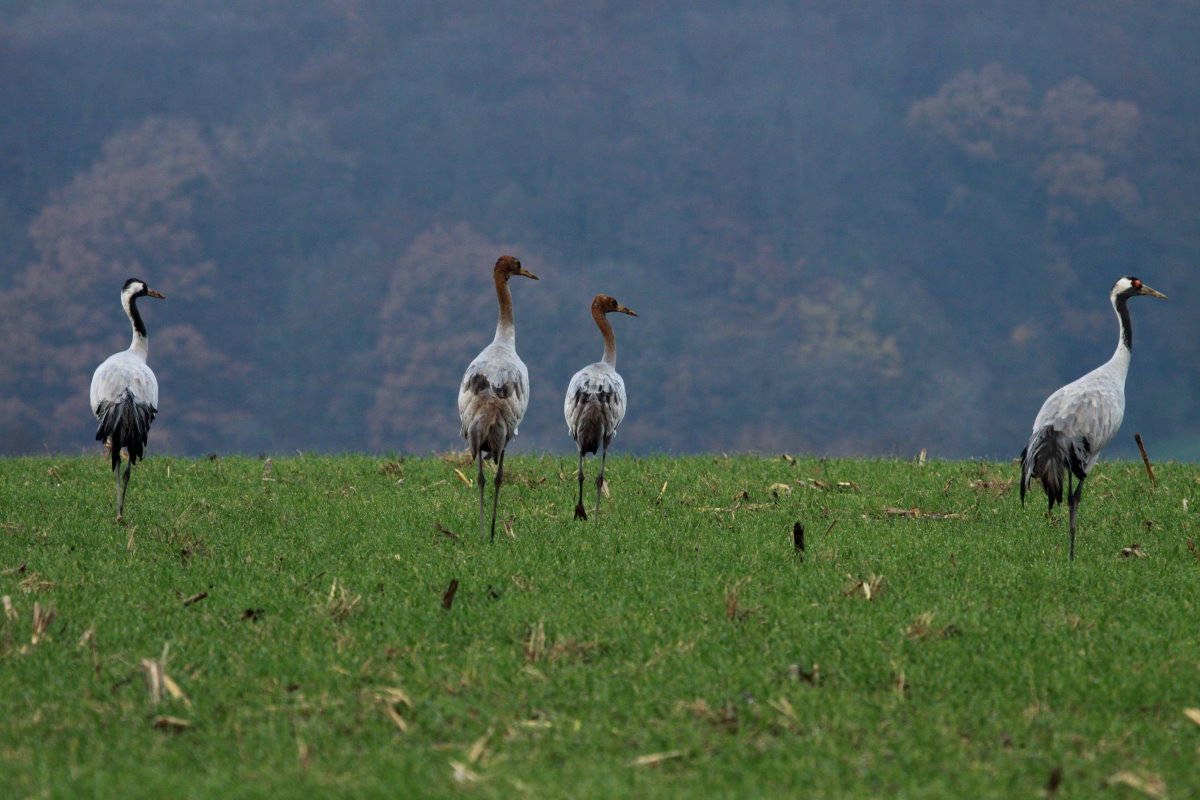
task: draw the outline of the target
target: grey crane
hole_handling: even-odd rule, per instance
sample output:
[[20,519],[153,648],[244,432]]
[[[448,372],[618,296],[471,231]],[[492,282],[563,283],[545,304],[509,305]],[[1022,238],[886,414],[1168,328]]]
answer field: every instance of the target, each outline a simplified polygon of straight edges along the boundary
[[[1110,301],[1118,317],[1120,334],[1115,353],[1106,363],[1052,393],[1043,404],[1034,422],[1032,433],[1021,455],[1022,470],[1020,492],[1022,503],[1032,478],[1038,478],[1048,498],[1048,510],[1063,502],[1063,472],[1067,474],[1070,538],[1069,558],[1074,559],[1076,516],[1085,478],[1098,459],[1100,452],[1115,435],[1122,422],[1125,404],[1124,387],[1131,357],[1132,333],[1127,301],[1133,296],[1146,295],[1166,299],[1165,295],[1145,285],[1136,277],[1126,276],[1116,281],[1110,292]],[[1072,490],[1072,477],[1079,480]]]
[[597,488],[595,514],[598,520],[607,450],[626,412],[627,398],[623,380],[616,370],[617,349],[613,329],[606,315],[614,311],[638,317],[635,312],[623,306],[611,296],[601,294],[594,297],[591,306],[591,314],[604,339],[604,349],[602,359],[579,370],[570,380],[564,403],[564,414],[570,434],[579,447],[579,464],[578,471],[579,493],[574,519],[588,519],[583,505],[584,459],[586,453],[601,453],[601,467],[596,479]]
[[516,352],[511,290],[508,285],[510,277],[518,275],[537,280],[537,276],[525,269],[516,257],[503,254],[493,267],[493,278],[499,306],[499,317],[493,341],[470,363],[462,379],[458,395],[458,407],[461,424],[460,435],[467,440],[472,460],[478,463],[479,513],[479,529],[482,538],[484,527],[485,506],[484,497],[484,461],[487,456],[497,465],[491,522],[491,537],[494,541],[498,497],[502,481],[504,453],[508,442],[517,435],[518,427],[526,412],[529,398],[529,380],[527,368]]
[[[90,388],[90,405],[98,421],[96,441],[108,442],[116,483],[116,522],[123,522],[123,506],[132,467],[143,455],[151,424],[156,416],[158,403],[158,385],[155,375],[147,363],[148,341],[145,326],[135,303],[139,297],[165,298],[163,294],[151,289],[141,279],[131,278],[124,283],[120,296],[122,306],[132,325],[132,342],[128,349],[112,355],[99,365],[93,375]],[[121,466],[121,449],[128,453],[128,461],[122,477]]]

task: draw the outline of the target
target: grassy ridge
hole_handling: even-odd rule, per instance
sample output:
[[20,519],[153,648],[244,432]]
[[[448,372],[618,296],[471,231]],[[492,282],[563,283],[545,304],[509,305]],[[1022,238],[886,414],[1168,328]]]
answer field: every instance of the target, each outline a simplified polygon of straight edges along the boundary
[[[346,457],[275,459],[148,459],[133,477],[124,528],[112,524],[112,477],[99,457],[0,461],[0,591],[13,606],[0,620],[0,767],[13,796],[503,796],[1035,796],[1050,784],[1058,797],[1185,795],[1199,790],[1200,728],[1183,711],[1200,706],[1200,559],[1189,547],[1200,468],[1162,464],[1153,490],[1140,464],[1101,464],[1085,489],[1076,562],[1066,561],[1066,519],[1047,520],[1040,495],[1022,509],[1008,464],[718,457],[610,459],[611,494],[599,525],[572,522],[575,459],[531,456],[510,459],[500,512],[513,531],[480,543],[470,465],[451,459]],[[791,548],[793,522],[804,524],[809,544],[802,557]],[[35,644],[34,604],[51,617]],[[442,604],[451,580],[459,584],[449,611]],[[1135,541],[1145,557],[1119,555]]]

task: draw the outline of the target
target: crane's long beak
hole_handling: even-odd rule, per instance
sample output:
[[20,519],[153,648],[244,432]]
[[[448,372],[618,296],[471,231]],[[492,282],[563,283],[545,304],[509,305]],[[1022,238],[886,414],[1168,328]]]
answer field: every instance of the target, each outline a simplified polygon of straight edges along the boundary
[[1168,299],[1166,295],[1151,288],[1143,284],[1140,288],[1140,294],[1148,295],[1164,299]]
[[146,292],[147,296],[153,297],[161,299],[166,299],[165,296],[157,291],[147,288]]
[[538,276],[529,271],[522,267],[518,270],[517,274],[535,280],[539,280]]
[[618,305],[617,311],[623,313],[633,316],[640,316],[630,309],[626,307]]

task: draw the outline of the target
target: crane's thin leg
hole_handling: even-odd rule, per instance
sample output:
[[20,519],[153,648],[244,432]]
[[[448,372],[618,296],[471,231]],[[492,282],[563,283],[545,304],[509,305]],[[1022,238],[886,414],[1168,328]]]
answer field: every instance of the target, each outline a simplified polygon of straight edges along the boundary
[[578,479],[579,492],[577,505],[574,514],[574,519],[579,520],[587,520],[587,515],[583,503],[584,467],[584,452],[581,446],[579,454]]
[[598,523],[600,509],[602,488],[604,481],[605,464],[607,451],[608,442],[606,438],[602,442],[601,465],[596,481],[596,496],[595,519]]
[[479,530],[481,539],[484,534],[485,506],[485,479],[483,453],[481,449],[477,455],[478,475],[477,479],[479,490]]
[[1074,494],[1069,499],[1069,517],[1070,533],[1069,556],[1070,561],[1074,559],[1075,526],[1077,503]]
[[[123,477],[118,490],[118,509],[117,518],[119,522],[123,521],[123,507],[127,488],[130,477],[132,466],[132,458],[126,462],[126,466]],[[120,470],[118,466],[118,474],[120,474]]]
[[498,463],[493,492],[493,505],[491,523],[491,540],[494,541],[495,533],[495,527],[498,504],[498,498],[502,481],[504,455],[504,451],[501,450]]
[[1073,560],[1074,556],[1075,528],[1076,513],[1080,502],[1084,479],[1080,479],[1073,492],[1071,492],[1068,499],[1069,505],[1070,533],[1070,539],[1069,558]]
[[121,481],[121,464],[120,459],[114,468],[114,472],[116,495],[116,522],[122,523],[123,499],[123,493]]

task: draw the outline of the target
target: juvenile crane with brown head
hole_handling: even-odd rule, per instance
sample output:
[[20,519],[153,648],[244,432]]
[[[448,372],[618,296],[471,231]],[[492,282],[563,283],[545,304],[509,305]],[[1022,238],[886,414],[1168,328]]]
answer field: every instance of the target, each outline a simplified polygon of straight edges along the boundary
[[595,518],[599,516],[607,450],[626,412],[627,396],[623,379],[616,370],[617,349],[614,332],[606,314],[616,312],[637,316],[635,312],[617,302],[613,297],[601,294],[596,296],[591,305],[591,314],[604,339],[604,349],[602,359],[579,370],[570,380],[564,403],[564,414],[570,434],[579,448],[579,464],[578,471],[579,493],[574,519],[588,519],[583,504],[584,454],[601,452],[601,466],[596,479],[596,495]]
[[493,341],[470,363],[461,381],[457,402],[461,424],[460,434],[466,439],[471,456],[478,466],[479,510],[479,529],[482,537],[484,528],[484,458],[489,458],[497,465],[491,522],[491,538],[494,539],[498,497],[502,481],[504,454],[508,443],[517,433],[528,406],[529,394],[528,370],[516,352],[512,297],[508,282],[512,276],[522,276],[538,281],[537,276],[525,269],[516,257],[504,254],[497,261],[493,269],[493,279],[499,306],[499,317]]

